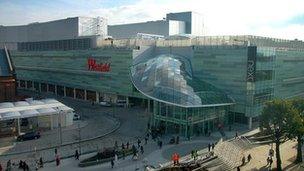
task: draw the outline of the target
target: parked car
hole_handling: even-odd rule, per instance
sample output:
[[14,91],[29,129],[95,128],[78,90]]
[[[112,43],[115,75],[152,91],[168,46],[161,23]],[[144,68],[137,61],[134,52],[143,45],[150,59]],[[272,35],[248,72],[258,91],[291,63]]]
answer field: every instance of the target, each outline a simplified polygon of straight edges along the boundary
[[24,133],[20,135],[17,137],[17,141],[22,141],[36,139],[40,138],[40,132],[27,132],[29,133]]
[[74,120],[80,120],[80,115],[79,115],[75,113],[74,112],[73,119]]
[[99,103],[102,107],[103,106],[110,107],[111,105],[111,103],[106,101],[103,101]]

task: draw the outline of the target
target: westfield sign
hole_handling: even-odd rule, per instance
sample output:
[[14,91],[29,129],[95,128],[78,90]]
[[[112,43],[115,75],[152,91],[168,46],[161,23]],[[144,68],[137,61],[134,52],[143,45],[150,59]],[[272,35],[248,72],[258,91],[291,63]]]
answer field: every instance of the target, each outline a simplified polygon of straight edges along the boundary
[[88,70],[92,71],[105,72],[109,72],[110,70],[110,63],[97,63],[95,59],[91,58],[88,58],[87,61]]

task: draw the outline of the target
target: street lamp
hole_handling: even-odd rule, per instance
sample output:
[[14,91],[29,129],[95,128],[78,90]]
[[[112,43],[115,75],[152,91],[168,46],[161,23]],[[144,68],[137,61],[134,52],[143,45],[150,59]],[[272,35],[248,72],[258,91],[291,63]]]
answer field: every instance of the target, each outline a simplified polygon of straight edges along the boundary
[[[81,156],[81,132],[80,121],[78,121],[78,137],[79,135],[78,139],[79,141],[78,140],[79,149],[79,153]],[[79,114],[79,115],[81,119],[80,112]]]
[[58,120],[59,124],[58,122],[59,130],[59,135],[60,145],[62,145],[62,134],[61,119],[61,115],[63,111],[61,110],[59,110],[58,106],[57,108],[59,112],[58,113]]

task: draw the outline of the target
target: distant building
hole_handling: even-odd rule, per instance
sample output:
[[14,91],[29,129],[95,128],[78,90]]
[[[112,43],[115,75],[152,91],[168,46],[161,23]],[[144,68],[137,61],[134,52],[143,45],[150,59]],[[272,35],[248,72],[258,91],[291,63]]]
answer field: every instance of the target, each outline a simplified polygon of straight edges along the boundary
[[165,36],[175,35],[182,34],[191,34],[197,36],[202,36],[204,31],[203,17],[199,14],[194,12],[182,12],[178,13],[170,13],[166,15],[166,19],[162,20],[142,22],[140,23],[123,24],[117,25],[108,25],[108,31],[109,35],[115,39],[119,39],[134,38],[138,36],[136,35],[142,33],[147,34],[151,34]]
[[39,22],[26,25],[14,26],[0,26],[0,43],[27,42],[49,41],[56,40],[62,40],[73,39],[78,38],[84,36],[88,36],[99,35],[103,37],[107,35],[107,20],[103,18],[99,17],[95,18],[87,17],[74,17],[70,18],[40,23]]
[[12,62],[10,58],[9,53],[7,49],[0,49],[0,102],[11,101],[15,98],[16,94],[16,81],[14,69]]

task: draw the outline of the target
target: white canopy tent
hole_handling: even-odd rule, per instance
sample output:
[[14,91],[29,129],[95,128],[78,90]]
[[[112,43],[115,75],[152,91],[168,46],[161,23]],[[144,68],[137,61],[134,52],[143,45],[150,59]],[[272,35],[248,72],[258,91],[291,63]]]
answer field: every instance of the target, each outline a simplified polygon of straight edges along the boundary
[[0,121],[8,120],[13,119],[27,118],[31,117],[49,115],[55,115],[61,113],[59,112],[65,113],[74,111],[73,109],[54,99],[45,99],[41,100],[23,101],[21,101],[12,103],[8,102],[0,103]]

